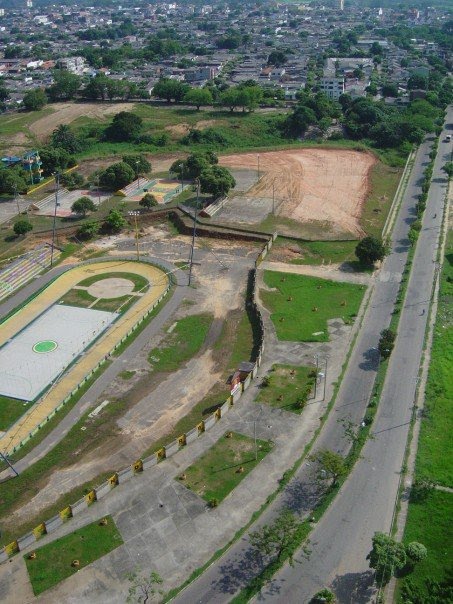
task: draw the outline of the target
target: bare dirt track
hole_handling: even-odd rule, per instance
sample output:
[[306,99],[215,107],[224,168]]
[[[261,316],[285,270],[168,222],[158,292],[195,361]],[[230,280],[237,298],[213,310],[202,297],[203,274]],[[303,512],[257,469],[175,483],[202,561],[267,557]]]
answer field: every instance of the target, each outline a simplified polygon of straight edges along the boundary
[[[357,236],[363,235],[359,222],[362,207],[368,192],[368,182],[370,171],[377,160],[371,154],[357,151],[340,149],[317,149],[288,150],[260,153],[259,160],[261,177],[258,183],[247,192],[248,197],[272,199],[274,187],[277,215],[303,223],[314,221],[328,222],[337,232],[347,232]],[[225,167],[258,170],[258,155],[254,152],[221,157],[220,162]]]
[[111,115],[123,111],[129,111],[135,107],[133,103],[57,103],[50,105],[54,112],[39,119],[32,123],[29,127],[30,131],[41,141],[51,134],[54,129],[61,124],[69,124],[78,118],[82,116],[101,119],[105,116]]

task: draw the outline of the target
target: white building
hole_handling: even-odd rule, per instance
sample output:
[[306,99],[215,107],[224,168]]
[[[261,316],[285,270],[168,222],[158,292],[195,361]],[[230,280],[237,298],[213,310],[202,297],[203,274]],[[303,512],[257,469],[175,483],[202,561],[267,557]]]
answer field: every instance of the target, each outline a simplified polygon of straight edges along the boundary
[[322,92],[329,98],[334,100],[338,100],[341,95],[345,93],[345,82],[344,78],[330,77],[322,77],[320,83],[320,87]]

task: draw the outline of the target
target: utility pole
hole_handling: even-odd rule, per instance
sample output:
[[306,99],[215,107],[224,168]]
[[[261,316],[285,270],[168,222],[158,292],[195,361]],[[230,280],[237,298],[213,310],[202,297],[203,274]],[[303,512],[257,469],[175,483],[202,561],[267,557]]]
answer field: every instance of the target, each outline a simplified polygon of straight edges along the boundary
[[59,172],[55,172],[55,203],[53,220],[52,239],[50,266],[51,268],[53,265],[53,261],[55,244],[56,226],[56,221],[58,202],[59,184],[59,180],[60,176]]
[[272,185],[272,213],[274,217],[275,215],[275,180],[274,178]]
[[136,170],[138,182],[138,188],[140,188],[140,180],[139,167],[139,163],[140,163],[137,159],[136,164]]
[[197,178],[196,202],[196,206],[195,208],[193,226],[192,241],[190,254],[189,265],[189,272],[188,285],[191,286],[192,270],[193,262],[194,250],[196,231],[196,224],[199,201],[200,183],[199,178]]
[[260,176],[260,156],[258,153],[257,158],[257,179],[259,182]]
[[325,367],[324,378],[323,393],[323,397],[322,401],[324,401],[325,400],[326,392],[327,371],[328,365],[328,358],[326,355],[325,360]]
[[3,461],[7,464],[17,477],[19,474],[17,471],[13,466],[6,455],[0,452],[0,456]]
[[140,261],[139,240],[138,226],[137,219],[137,215],[140,213],[137,211],[131,211],[128,213],[130,216],[134,216],[135,224],[135,231],[136,249],[137,261]]
[[314,398],[316,401],[317,393],[318,374],[319,372],[319,359],[318,355],[315,355],[316,363],[316,368],[315,387]]
[[181,170],[181,193],[183,192],[184,178],[184,165],[182,162],[179,166]]

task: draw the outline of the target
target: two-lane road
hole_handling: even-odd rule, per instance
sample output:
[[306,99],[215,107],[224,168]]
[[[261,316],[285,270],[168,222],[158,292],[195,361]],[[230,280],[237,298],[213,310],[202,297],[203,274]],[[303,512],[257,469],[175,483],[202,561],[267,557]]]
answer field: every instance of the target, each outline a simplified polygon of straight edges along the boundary
[[[373,594],[373,575],[365,558],[371,547],[371,539],[375,531],[389,532],[391,525],[409,429],[418,373],[422,354],[426,325],[436,271],[436,258],[448,181],[441,168],[450,157],[451,143],[446,142],[446,130],[441,136],[425,215],[413,262],[406,298],[398,329],[398,336],[389,366],[382,395],[372,433],[374,438],[367,441],[359,461],[338,496],[311,535],[313,551],[310,560],[292,568],[287,565],[275,578],[271,587],[260,600],[290,603],[306,604],[317,590],[325,586],[332,586],[340,603],[368,602]],[[453,108],[449,107],[447,123],[453,123]]]

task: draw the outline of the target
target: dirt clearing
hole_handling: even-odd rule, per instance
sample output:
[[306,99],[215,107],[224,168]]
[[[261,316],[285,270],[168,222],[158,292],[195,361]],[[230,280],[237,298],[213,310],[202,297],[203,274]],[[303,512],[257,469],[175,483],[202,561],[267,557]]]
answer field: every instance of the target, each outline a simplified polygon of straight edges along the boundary
[[131,111],[134,107],[134,103],[113,103],[109,104],[91,103],[56,103],[51,106],[54,111],[51,115],[47,115],[33,122],[29,127],[30,131],[40,140],[42,140],[49,136],[55,128],[61,124],[69,124],[81,116],[92,118],[102,119],[103,117],[118,113],[122,111]]
[[359,237],[363,235],[359,222],[363,204],[368,194],[370,171],[377,160],[372,154],[350,150],[336,149],[302,149],[260,153],[250,153],[230,155],[220,158],[221,165],[231,168],[239,168],[258,171],[258,160],[259,164],[260,180],[247,193],[248,198],[262,199],[265,203],[272,199],[274,194],[276,213],[279,217],[287,218],[302,223],[314,221],[328,223],[334,231],[352,234]]

